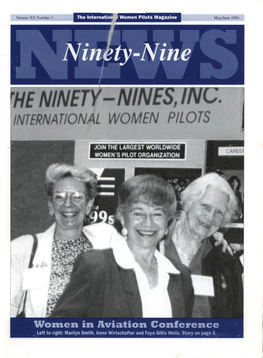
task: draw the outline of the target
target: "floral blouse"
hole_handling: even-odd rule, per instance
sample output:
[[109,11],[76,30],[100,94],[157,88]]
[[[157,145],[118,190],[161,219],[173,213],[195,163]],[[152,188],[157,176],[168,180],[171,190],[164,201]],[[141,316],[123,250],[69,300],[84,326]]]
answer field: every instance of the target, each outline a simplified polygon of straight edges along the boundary
[[83,232],[81,237],[75,240],[67,241],[57,240],[53,240],[52,246],[51,269],[51,273],[49,285],[47,304],[46,316],[48,317],[51,313],[58,299],[64,290],[65,286],[69,282],[74,262],[76,258],[80,253],[85,252],[92,248],[92,244],[84,234]]

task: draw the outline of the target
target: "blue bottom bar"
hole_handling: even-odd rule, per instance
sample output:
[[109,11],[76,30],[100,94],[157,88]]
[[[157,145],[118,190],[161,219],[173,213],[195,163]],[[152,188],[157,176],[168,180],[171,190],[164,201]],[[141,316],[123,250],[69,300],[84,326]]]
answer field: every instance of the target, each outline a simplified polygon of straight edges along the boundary
[[216,319],[175,319],[161,319],[149,318],[145,319],[113,318],[100,318],[98,319],[86,318],[11,318],[11,329],[10,336],[14,338],[27,338],[31,337],[42,338],[119,338],[212,338],[243,338],[243,319],[226,318]]

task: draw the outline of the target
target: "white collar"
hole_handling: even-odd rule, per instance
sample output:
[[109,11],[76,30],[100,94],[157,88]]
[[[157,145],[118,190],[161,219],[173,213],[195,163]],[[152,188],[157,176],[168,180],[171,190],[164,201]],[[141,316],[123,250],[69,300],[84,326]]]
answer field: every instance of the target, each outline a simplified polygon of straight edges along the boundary
[[[121,240],[120,240],[113,245],[113,252],[115,259],[119,266],[120,266],[125,269],[135,269],[136,265],[136,262],[129,248],[125,239]],[[165,272],[174,274],[178,274],[180,273],[167,258],[163,255],[157,250],[156,249],[154,254],[157,260],[158,264],[158,269]]]

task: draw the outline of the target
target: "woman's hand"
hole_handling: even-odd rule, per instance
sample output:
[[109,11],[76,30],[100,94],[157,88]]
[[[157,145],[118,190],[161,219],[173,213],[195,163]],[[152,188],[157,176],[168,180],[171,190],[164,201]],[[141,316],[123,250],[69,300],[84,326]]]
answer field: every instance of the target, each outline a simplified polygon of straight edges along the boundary
[[224,237],[222,233],[221,232],[217,232],[213,234],[213,238],[214,237],[216,241],[215,242],[215,246],[223,245],[222,246],[222,251],[225,253],[227,249],[228,251],[232,256],[233,254],[233,253],[227,241]]

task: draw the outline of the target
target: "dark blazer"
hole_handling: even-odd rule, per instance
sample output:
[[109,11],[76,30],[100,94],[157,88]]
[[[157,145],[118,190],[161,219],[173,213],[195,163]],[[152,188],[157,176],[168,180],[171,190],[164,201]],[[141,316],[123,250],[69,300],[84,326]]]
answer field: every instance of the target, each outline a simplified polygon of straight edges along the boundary
[[[213,317],[214,318],[243,318],[243,287],[242,278],[243,268],[238,258],[234,253],[233,257],[227,250],[224,254],[221,245],[215,247],[215,240],[212,236],[207,239],[211,245],[209,245],[210,249],[205,253],[203,258],[201,258],[201,274],[205,276],[209,276],[213,277],[215,296],[207,298],[207,303],[210,315],[205,318]],[[176,266],[181,262],[179,255],[172,240],[168,238],[165,244],[165,256]],[[196,296],[196,299],[202,298],[207,296]]]
[[[142,307],[140,295],[135,273],[132,269],[125,269],[118,265],[114,257],[112,248],[104,250],[94,250],[81,254],[76,260],[73,270],[70,282],[54,308],[51,317],[64,317],[123,318],[138,318],[142,317]],[[180,274],[170,274],[168,286],[168,291],[171,302],[172,312],[172,317],[191,317],[193,302],[193,289],[190,275],[187,268],[183,269]]]
[[212,276],[214,281],[215,297],[209,297],[211,308],[211,316],[217,318],[243,318],[243,283],[242,278],[243,268],[236,254],[230,255],[227,250],[224,254],[220,246],[214,246],[215,241],[213,237],[208,238],[213,246],[213,248],[203,260],[202,265],[202,274],[208,276]]

